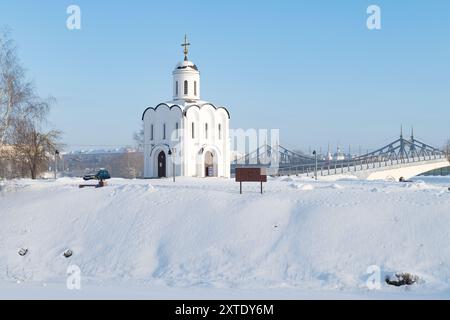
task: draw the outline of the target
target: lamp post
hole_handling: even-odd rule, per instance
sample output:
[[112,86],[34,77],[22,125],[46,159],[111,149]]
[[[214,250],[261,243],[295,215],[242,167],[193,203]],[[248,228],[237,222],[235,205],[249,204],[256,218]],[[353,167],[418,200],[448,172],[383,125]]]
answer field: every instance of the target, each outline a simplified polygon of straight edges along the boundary
[[318,178],[317,174],[318,168],[318,157],[316,149],[315,151],[314,149],[313,154],[315,157],[315,171],[314,176],[315,174],[315,180],[319,179]]
[[56,181],[57,177],[57,167],[59,154],[60,154],[58,150],[55,150],[54,165],[54,178]]
[[176,172],[175,159],[174,159],[176,154],[176,150],[175,148],[171,148],[170,150],[169,148],[169,156],[171,156],[172,164],[173,181],[175,184],[176,180]]

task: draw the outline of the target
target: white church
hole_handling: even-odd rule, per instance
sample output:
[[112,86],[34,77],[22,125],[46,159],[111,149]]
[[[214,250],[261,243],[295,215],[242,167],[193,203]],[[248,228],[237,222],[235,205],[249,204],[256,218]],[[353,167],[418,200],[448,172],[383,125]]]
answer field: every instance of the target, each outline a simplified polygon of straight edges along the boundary
[[160,178],[176,176],[199,177],[230,177],[230,140],[229,135],[230,113],[225,107],[217,107],[211,103],[200,99],[201,90],[200,73],[196,65],[188,59],[188,48],[190,44],[185,36],[184,49],[184,61],[178,63],[173,72],[173,100],[146,109],[143,114],[142,119],[144,123],[144,174],[146,178]]

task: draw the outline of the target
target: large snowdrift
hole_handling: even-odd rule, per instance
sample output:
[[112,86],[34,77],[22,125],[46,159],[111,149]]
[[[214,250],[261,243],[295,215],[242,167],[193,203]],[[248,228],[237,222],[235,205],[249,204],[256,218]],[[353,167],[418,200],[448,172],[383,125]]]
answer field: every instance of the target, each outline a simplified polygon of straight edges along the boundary
[[[426,178],[407,184],[359,181],[347,176],[316,182],[308,178],[271,178],[263,195],[259,195],[259,185],[244,184],[244,195],[239,195],[239,187],[232,181],[216,179],[180,179],[176,184],[170,181],[113,179],[107,187],[100,189],[78,189],[79,180],[64,178],[57,181],[9,181],[0,183],[0,292],[18,284],[65,284],[68,265],[78,265],[82,272],[83,283],[92,286],[191,288],[196,290],[209,289],[264,291],[270,288],[276,292],[344,292],[363,296],[367,294],[367,267],[378,264],[383,275],[398,272],[411,272],[423,280],[411,290],[417,293],[447,295],[450,285],[450,179]],[[405,293],[404,289],[389,288],[383,282],[381,292],[388,294],[399,292]],[[17,253],[22,247],[30,250],[23,258]],[[75,254],[68,259],[62,255],[68,248]]]

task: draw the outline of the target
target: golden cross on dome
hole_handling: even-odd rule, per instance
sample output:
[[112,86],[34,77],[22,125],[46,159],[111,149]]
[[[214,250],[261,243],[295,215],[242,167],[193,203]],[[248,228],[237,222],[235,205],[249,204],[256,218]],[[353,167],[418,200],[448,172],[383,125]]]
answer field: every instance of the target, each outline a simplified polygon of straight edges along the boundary
[[185,35],[185,40],[183,44],[180,46],[184,47],[185,62],[186,61],[188,61],[188,48],[191,44],[188,41],[187,35]]

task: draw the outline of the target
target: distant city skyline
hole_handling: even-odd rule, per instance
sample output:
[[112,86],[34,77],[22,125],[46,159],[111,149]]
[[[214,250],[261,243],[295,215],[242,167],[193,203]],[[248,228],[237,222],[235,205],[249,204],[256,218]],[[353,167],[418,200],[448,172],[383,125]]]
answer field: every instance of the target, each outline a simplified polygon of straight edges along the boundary
[[[417,138],[441,148],[449,136],[450,98],[450,2],[443,0],[421,1],[354,1],[350,2],[322,1],[243,2],[239,1],[196,1],[189,4],[176,0],[169,3],[131,2],[53,1],[30,1],[0,2],[0,26],[10,26],[23,65],[42,96],[53,95],[57,100],[51,112],[51,125],[64,132],[63,141],[70,150],[133,146],[133,133],[140,130],[142,111],[147,107],[172,99],[171,72],[176,64],[183,59],[183,49],[180,45],[187,33],[191,44],[189,58],[198,65],[202,76],[202,98],[227,106],[231,113],[231,128],[244,128],[280,129],[281,145],[306,152],[321,148],[325,152],[329,143],[333,152],[339,147],[346,153],[349,146],[358,153],[359,145],[365,151],[380,147],[398,137],[403,124],[404,136],[409,136],[413,125]],[[374,4],[381,8],[382,30],[367,30],[367,7]],[[72,3],[81,7],[81,30],[66,29],[67,9]]]

